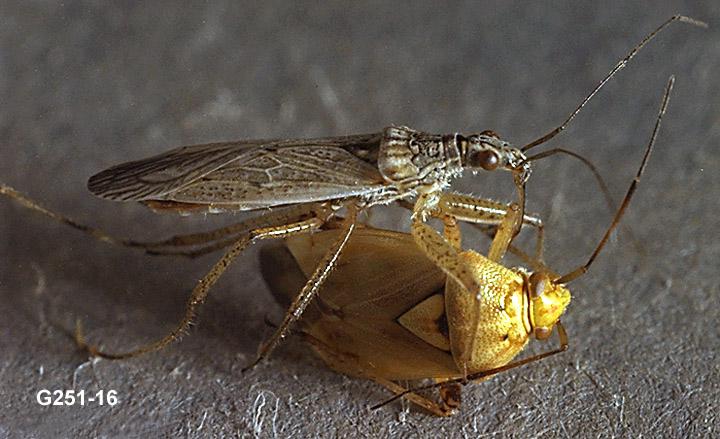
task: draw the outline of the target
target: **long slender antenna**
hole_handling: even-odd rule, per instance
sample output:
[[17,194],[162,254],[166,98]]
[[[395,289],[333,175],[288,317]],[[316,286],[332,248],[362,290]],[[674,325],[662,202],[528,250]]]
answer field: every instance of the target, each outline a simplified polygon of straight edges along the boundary
[[612,212],[615,205],[607,185],[604,179],[596,167],[591,161],[580,154],[573,151],[562,148],[553,148],[534,155],[527,158],[525,161],[530,162],[551,156],[557,154],[565,154],[581,161],[591,172],[595,178],[598,185],[605,199],[606,203]]
[[[552,148],[529,157],[524,160],[528,162],[541,159],[558,154],[563,154],[577,159],[589,169],[595,178],[596,182],[602,193],[605,199],[606,205],[611,213],[616,211],[616,205],[605,181],[595,165],[588,159],[576,152],[563,148]],[[630,228],[626,223],[620,226],[636,248],[639,253],[642,253],[642,246],[635,238]]]
[[672,75],[669,80],[664,93],[662,102],[651,137],[645,152],[643,159],[634,179],[631,183],[625,196],[612,221],[605,233],[586,263],[582,265],[570,272],[553,281],[553,283],[560,284],[564,284],[573,280],[586,273],[588,269],[608,241],[612,232],[616,228],[628,206],[647,164],[655,143],[658,134],[662,119],[666,111],[672,89],[676,78]]
[[520,150],[524,152],[551,139],[564,130],[567,126],[581,110],[609,80],[619,71],[624,68],[633,57],[650,41],[667,26],[673,22],[678,21],[694,25],[699,27],[708,28],[707,23],[685,16],[679,15],[675,15],[663,23],[659,27],[649,34],[626,55],[598,84],[562,124],[543,136],[525,145]]

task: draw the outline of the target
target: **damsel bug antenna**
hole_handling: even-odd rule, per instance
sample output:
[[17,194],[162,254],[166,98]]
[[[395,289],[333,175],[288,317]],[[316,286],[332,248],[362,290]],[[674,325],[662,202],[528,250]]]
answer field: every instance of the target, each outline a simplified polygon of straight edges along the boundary
[[655,143],[658,134],[662,119],[666,111],[672,89],[675,81],[675,77],[671,76],[666,87],[661,105],[652,134],[644,155],[643,159],[635,177],[629,187],[627,192],[610,225],[602,238],[586,263],[572,271],[562,276],[553,282],[557,284],[564,284],[573,280],[585,274],[590,266],[608,241],[611,234],[618,224],[629,204],[647,164]]
[[579,160],[589,169],[595,178],[598,185],[605,198],[607,204],[611,210],[614,209],[614,203],[606,182],[596,167],[591,161],[580,154],[573,151],[562,148],[553,148],[529,157],[524,160],[524,162],[534,161],[557,154],[564,154]]
[[606,75],[581,103],[562,124],[543,136],[525,145],[520,150],[524,152],[551,139],[564,130],[567,126],[581,110],[609,80],[619,71],[624,68],[631,59],[650,41],[667,26],[673,22],[678,21],[694,25],[699,27],[708,28],[707,24],[701,21],[685,16],[679,15],[675,15],[663,23],[659,27],[649,34],[637,45]]

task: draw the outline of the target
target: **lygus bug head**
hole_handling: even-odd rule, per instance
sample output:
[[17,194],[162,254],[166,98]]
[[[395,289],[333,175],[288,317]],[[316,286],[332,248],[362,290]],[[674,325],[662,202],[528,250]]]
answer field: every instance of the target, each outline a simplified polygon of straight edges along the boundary
[[475,170],[483,169],[488,170],[504,169],[514,172],[520,172],[523,176],[522,180],[526,180],[530,172],[530,165],[522,151],[514,147],[509,143],[500,139],[498,134],[490,130],[486,130],[478,134],[474,134],[458,139],[461,147],[463,167]]
[[527,284],[530,322],[534,332],[535,337],[540,340],[549,338],[556,323],[557,323],[567,307],[571,299],[570,291],[563,285],[555,282],[545,273],[537,272],[530,275]]

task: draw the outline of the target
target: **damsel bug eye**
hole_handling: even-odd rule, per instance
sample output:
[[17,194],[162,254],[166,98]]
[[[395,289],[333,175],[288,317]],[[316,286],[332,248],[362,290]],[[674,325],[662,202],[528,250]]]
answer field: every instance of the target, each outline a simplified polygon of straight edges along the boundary
[[497,169],[500,163],[500,159],[498,155],[494,151],[486,149],[474,152],[469,156],[468,165],[472,167],[480,167],[486,170],[493,170]]

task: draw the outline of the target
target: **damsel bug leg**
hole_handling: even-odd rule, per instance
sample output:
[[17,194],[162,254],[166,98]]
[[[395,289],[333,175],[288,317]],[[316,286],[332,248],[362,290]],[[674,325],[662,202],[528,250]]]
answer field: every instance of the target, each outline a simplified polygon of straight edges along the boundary
[[340,256],[356,226],[357,214],[357,209],[354,205],[350,205],[342,227],[342,232],[338,240],[330,247],[301,291],[293,301],[280,326],[266,343],[262,345],[255,361],[243,369],[243,373],[256,365],[266,357],[270,355],[280,342],[288,333],[291,327],[301,316],[305,309],[334,269]]
[[457,252],[462,251],[462,241],[461,232],[456,218],[448,216],[442,217],[444,228],[444,236],[447,241]]
[[[475,198],[470,196],[453,193],[440,193],[435,200],[427,200],[427,197],[420,196],[424,199],[420,204],[416,203],[415,210],[421,212],[427,208],[430,216],[436,217],[449,216],[453,217],[460,221],[472,223],[489,224],[500,224],[505,217],[508,204],[485,199]],[[542,221],[538,217],[531,215],[524,215],[522,223],[536,227],[542,227]],[[434,203],[434,207],[430,202]]]
[[479,291],[479,286],[465,265],[461,263],[458,257],[458,250],[434,229],[419,219],[413,219],[411,231],[417,245],[439,268],[470,291],[475,292]]
[[[0,183],[0,195],[4,195],[14,200],[24,207],[42,214],[56,221],[88,234],[97,240],[117,246],[142,249],[152,255],[177,255],[194,257],[213,252],[229,246],[239,239],[238,235],[245,234],[252,230],[264,227],[269,224],[268,215],[264,215],[247,219],[239,223],[205,232],[183,235],[177,235],[170,238],[158,241],[141,241],[114,237],[99,229],[85,225],[45,207],[9,186]],[[311,217],[317,209],[317,204],[294,206],[273,210],[271,214],[274,218],[282,215],[295,218]],[[177,249],[177,247],[190,247],[192,246],[200,247],[193,249]]]
[[0,195],[4,195],[14,200],[24,207],[42,214],[56,221],[64,224],[88,234],[98,240],[104,242],[119,246],[132,247],[134,246],[135,241],[122,238],[116,238],[107,234],[101,230],[81,224],[65,216],[46,208],[9,186],[0,183]]
[[[422,194],[418,199],[415,205],[412,220],[412,233],[418,246],[447,274],[462,284],[470,291],[478,291],[478,287],[464,266],[458,259],[458,250],[447,240],[426,223],[424,216],[440,218],[450,217],[455,219],[469,222],[489,224],[501,224],[507,215],[508,206],[494,201],[479,199],[463,195],[442,193],[440,194]],[[523,221],[538,228],[542,228],[542,221],[536,217],[525,215]],[[513,220],[509,236],[511,239],[519,218]],[[500,245],[496,251],[503,255],[505,251]],[[514,204],[515,208],[519,210],[518,205]],[[503,247],[507,249],[509,242]]]
[[[189,327],[195,315],[197,309],[205,300],[210,289],[216,282],[236,257],[248,246],[260,240],[282,238],[297,234],[306,233],[320,228],[326,219],[317,217],[294,222],[288,222],[280,225],[256,229],[239,239],[235,243],[198,283],[193,290],[190,298],[187,303],[185,314],[182,320],[169,334],[157,341],[124,353],[109,353],[100,350],[96,347],[87,344],[79,330],[76,338],[79,345],[87,350],[91,355],[109,359],[125,359],[161,349],[181,336]],[[276,220],[287,220],[285,213],[278,213]],[[273,220],[271,212],[270,218],[266,217],[269,222]]]
[[[538,265],[538,260],[532,257],[522,250],[512,245],[508,245],[508,251],[517,256],[522,260],[524,264],[531,266],[535,271],[546,270],[546,267],[540,262]],[[480,231],[492,240],[497,232],[498,225],[494,224],[488,224],[470,223],[470,226]],[[399,200],[398,204],[402,207],[410,211],[414,210],[414,204],[406,200]],[[446,238],[457,251],[460,247],[455,245],[453,241],[447,237],[448,221],[453,218],[449,217],[443,218],[446,232]],[[538,230],[538,242],[536,246],[541,247],[542,245],[542,233],[544,228]]]

